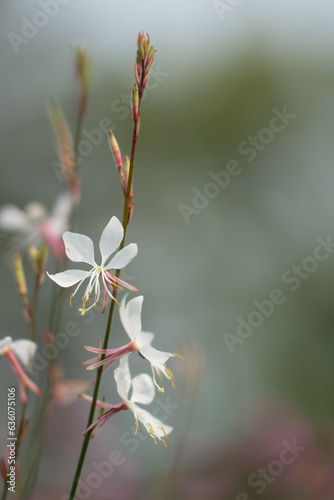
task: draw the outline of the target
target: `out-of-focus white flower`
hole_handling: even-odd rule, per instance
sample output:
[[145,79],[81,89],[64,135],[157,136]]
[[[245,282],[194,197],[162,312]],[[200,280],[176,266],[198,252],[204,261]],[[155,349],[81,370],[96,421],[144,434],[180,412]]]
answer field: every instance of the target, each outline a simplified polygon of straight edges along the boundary
[[45,206],[37,202],[30,202],[23,211],[14,205],[9,204],[5,205],[0,208],[0,230],[12,235],[11,245],[14,251],[19,251],[23,248],[32,245],[38,246],[44,241],[51,249],[55,259],[59,260],[63,258],[65,254],[61,236],[69,227],[69,221],[72,211],[73,205],[73,201],[69,193],[65,192],[59,195],[50,213],[49,213]]
[[[128,354],[120,359],[119,365],[113,374],[116,381],[118,394],[122,398],[123,403],[113,405],[101,401],[97,401],[97,406],[108,410],[91,425],[86,431],[86,433],[97,426],[99,431],[103,425],[107,422],[112,415],[122,410],[130,409],[134,415],[136,423],[135,435],[137,433],[138,425],[138,421],[141,423],[157,445],[157,438],[166,446],[165,438],[172,432],[173,427],[166,425],[147,411],[141,408],[138,404],[148,405],[153,401],[155,394],[155,390],[153,382],[150,376],[146,374],[140,374],[132,379],[129,368],[128,359]],[[85,395],[79,395],[84,399],[91,402],[92,398]],[[129,399],[129,393],[132,388],[132,393]]]
[[31,380],[24,371],[18,360],[27,368],[28,368],[36,351],[37,345],[32,341],[24,339],[13,341],[11,337],[8,336],[1,340],[0,341],[0,357],[4,355],[8,358],[17,377],[20,386],[21,396],[23,404],[27,404],[26,386],[36,394],[41,395],[42,394],[40,390]]
[[[136,244],[132,243],[122,249],[108,262],[111,254],[115,252],[123,239],[124,233],[123,226],[116,217],[112,217],[103,231],[100,239],[99,246],[101,254],[101,264],[99,265],[95,262],[94,253],[94,246],[92,240],[87,236],[78,233],[66,232],[63,235],[64,244],[67,257],[74,262],[83,262],[89,264],[92,268],[88,271],[71,269],[63,272],[48,276],[60,286],[66,288],[78,284],[70,299],[75,295],[83,282],[89,277],[89,280],[83,298],[83,306],[80,310],[82,315],[87,311],[96,305],[99,299],[101,289],[99,276],[101,276],[104,293],[108,294],[114,301],[115,299],[110,290],[121,285],[136,291],[136,289],[115,276],[110,269],[123,269],[137,255],[138,249]],[[94,302],[91,306],[87,308],[93,289],[94,291]]]

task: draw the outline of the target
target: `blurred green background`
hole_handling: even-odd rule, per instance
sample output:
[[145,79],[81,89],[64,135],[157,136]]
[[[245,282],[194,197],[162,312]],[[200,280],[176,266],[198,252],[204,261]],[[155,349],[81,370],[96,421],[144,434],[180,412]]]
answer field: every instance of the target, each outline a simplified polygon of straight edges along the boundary
[[[21,34],[23,24],[41,10],[40,3],[18,1],[0,3],[1,47],[1,130],[0,137],[1,167],[0,202],[22,207],[33,199],[51,207],[58,193],[64,188],[51,165],[57,160],[55,141],[47,110],[50,97],[57,99],[73,129],[76,98],[73,70],[74,49],[79,43],[90,49],[93,59],[93,82],[83,128],[89,133],[104,119],[109,119],[123,154],[129,154],[132,127],[129,94],[133,77],[137,32],[147,31],[158,52],[142,109],[142,123],[137,152],[134,182],[135,210],[126,241],[138,243],[139,254],[126,271],[126,277],[144,295],[143,328],[156,333],[156,348],[181,353],[187,360],[172,362],[177,388],[157,397],[165,405],[168,398],[173,407],[166,423],[174,426],[167,452],[146,439],[133,453],[122,437],[132,426],[132,415],[116,416],[93,442],[84,471],[87,476],[93,460],[103,460],[111,450],[120,450],[126,460],[116,473],[93,492],[93,499],[124,498],[249,499],[258,495],[242,482],[265,460],[258,450],[266,446],[275,458],[277,428],[280,442],[300,436],[310,454],[268,486],[264,498],[331,499],[334,489],[327,472],[333,464],[334,371],[333,366],[334,340],[333,329],[334,255],[328,249],[326,261],[311,261],[319,239],[334,238],[333,114],[334,110],[333,28],[334,5],[329,1],[184,1],[64,2],[43,28],[14,51],[7,33]],[[106,133],[102,142],[81,160],[82,200],[77,214],[76,229],[97,241],[111,215],[122,216],[122,196]],[[54,491],[54,498],[61,498],[71,481],[88,412],[83,401],[54,411],[48,430],[36,498]],[[87,373],[78,365],[86,357],[82,345],[94,345],[105,329],[106,317],[99,314],[85,321],[65,302],[62,324],[74,320],[82,330],[59,355],[67,378],[81,378]],[[5,256],[1,265],[1,295],[2,337],[22,338],[28,334],[11,269]],[[286,299],[246,338],[229,350],[226,333],[237,336],[238,318],[246,319],[256,308],[254,302],[269,299],[274,289],[280,289]],[[238,174],[231,177],[228,186],[207,187],[213,173],[224,171],[231,160],[238,162]],[[274,115],[285,110],[294,117],[279,131],[267,132]],[[50,300],[50,283],[45,281],[38,328],[44,327]],[[113,333],[113,346],[121,346],[125,338],[117,316]],[[287,280],[304,264],[304,275],[295,291]],[[109,402],[117,398],[111,374],[103,388]],[[5,360],[0,363],[1,380],[12,380]],[[260,145],[254,154],[244,152],[255,136]],[[138,373],[146,367],[135,358],[132,367]],[[133,492],[124,487],[129,481],[136,485]],[[194,212],[184,218],[185,204]],[[317,471],[317,478],[311,481],[309,471]],[[320,456],[315,465],[309,457]],[[3,411],[0,425],[6,424]]]

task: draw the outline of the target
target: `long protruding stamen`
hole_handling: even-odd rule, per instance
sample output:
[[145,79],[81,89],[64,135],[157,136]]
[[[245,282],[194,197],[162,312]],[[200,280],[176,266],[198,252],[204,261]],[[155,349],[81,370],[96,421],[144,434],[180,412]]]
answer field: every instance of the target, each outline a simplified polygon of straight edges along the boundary
[[173,380],[173,374],[170,369],[167,368],[166,364],[164,364],[165,370],[165,372],[169,379],[173,387],[174,389],[175,387]]
[[[156,379],[156,377],[155,368],[151,365],[152,372],[153,376],[153,381],[155,386],[157,387],[158,391],[159,392],[164,393],[164,388],[160,387]],[[161,378],[161,376],[159,379],[160,382]]]
[[163,432],[166,439],[168,439],[168,436],[163,426],[161,426],[161,428]]

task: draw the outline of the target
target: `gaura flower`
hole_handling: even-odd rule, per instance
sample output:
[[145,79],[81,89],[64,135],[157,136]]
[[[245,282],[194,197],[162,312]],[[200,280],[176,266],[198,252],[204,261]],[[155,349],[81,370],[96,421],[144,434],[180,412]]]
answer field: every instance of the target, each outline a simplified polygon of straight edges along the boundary
[[[165,440],[174,428],[166,425],[147,411],[139,407],[138,404],[148,405],[153,401],[155,394],[155,390],[153,382],[150,376],[146,374],[140,374],[132,379],[129,368],[128,354],[120,359],[119,365],[114,374],[118,393],[124,402],[114,405],[97,400],[97,406],[109,410],[104,413],[86,430],[85,434],[92,429],[97,427],[99,431],[109,418],[120,411],[130,409],[134,415],[136,423],[135,435],[137,433],[138,427],[138,421],[141,423],[157,445],[157,438],[167,447]],[[92,397],[80,394],[80,397],[90,402],[92,401]],[[131,397],[129,400],[129,394],[132,387]]]
[[[149,361],[151,365],[153,376],[153,380],[160,393],[165,391],[159,385],[161,377],[161,373],[169,379],[174,388],[173,375],[166,365],[166,361],[171,357],[177,356],[181,358],[178,354],[160,351],[152,347],[151,343],[154,337],[154,333],[145,332],[141,330],[141,313],[143,300],[144,296],[138,296],[125,303],[126,297],[124,297],[121,303],[120,314],[120,318],[123,326],[131,341],[129,344],[116,349],[102,349],[84,346],[86,350],[98,354],[98,357],[85,361],[80,365],[90,365],[86,368],[89,370],[105,365],[104,371],[106,371],[114,362],[130,352],[138,351],[141,356]],[[100,360],[101,354],[105,355],[104,359]],[[158,381],[155,379],[158,374]]]
[[[96,305],[99,299],[101,290],[100,281],[101,276],[103,286],[104,302],[104,307],[109,296],[117,302],[110,290],[122,285],[132,290],[136,291],[136,289],[122,280],[116,277],[111,271],[111,269],[123,269],[137,254],[138,250],[136,244],[132,243],[122,249],[108,262],[111,255],[119,246],[123,238],[124,232],[122,224],[116,217],[112,217],[102,233],[99,244],[101,255],[101,264],[99,265],[95,262],[94,253],[94,246],[92,240],[88,237],[84,235],[67,231],[63,235],[64,244],[67,257],[74,262],[83,262],[89,264],[92,268],[88,271],[71,269],[52,275],[47,272],[48,276],[60,286],[66,288],[78,284],[71,296],[70,303],[72,303],[72,299],[84,281],[89,278],[88,284],[83,297],[83,307],[79,309],[82,315],[87,311]],[[94,303],[87,308],[91,295],[94,290]]]
[[23,365],[27,368],[30,364],[36,351],[37,345],[32,341],[24,339],[13,341],[11,337],[8,336],[1,340],[0,341],[0,357],[4,355],[7,357],[18,380],[20,388],[22,402],[25,406],[27,403],[26,386],[37,395],[42,395],[40,390],[31,380],[24,371],[18,360],[19,359]]
[[5,231],[11,234],[10,244],[7,250],[11,250],[11,246],[15,252],[31,245],[39,246],[44,242],[50,247],[55,259],[60,261],[64,256],[64,250],[60,235],[69,228],[69,221],[73,207],[73,201],[70,195],[66,192],[59,194],[50,213],[49,213],[45,206],[37,202],[30,202],[23,211],[14,205],[9,204],[5,205],[0,208],[0,230]]

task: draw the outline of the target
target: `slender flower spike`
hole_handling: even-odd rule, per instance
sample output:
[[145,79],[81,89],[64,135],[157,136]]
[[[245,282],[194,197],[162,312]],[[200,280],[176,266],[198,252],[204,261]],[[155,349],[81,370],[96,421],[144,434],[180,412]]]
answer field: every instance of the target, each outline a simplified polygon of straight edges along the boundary
[[[137,433],[138,427],[138,421],[141,423],[157,445],[157,438],[167,447],[165,440],[174,428],[166,425],[147,411],[139,407],[138,404],[148,405],[153,401],[155,394],[155,390],[153,382],[150,376],[146,374],[141,374],[131,379],[127,355],[121,358],[118,368],[114,371],[114,377],[116,381],[118,393],[122,399],[123,403],[112,405],[101,401],[97,401],[97,406],[108,410],[99,417],[86,431],[86,433],[97,426],[99,431],[109,418],[120,411],[130,409],[134,415],[136,423],[135,435]],[[91,402],[92,398],[85,395],[79,395],[84,399]],[[132,394],[129,400],[129,394],[132,387]]]
[[18,360],[26,367],[29,366],[35,353],[37,346],[33,341],[27,340],[25,339],[13,341],[11,337],[6,337],[0,341],[0,357],[4,355],[8,358],[14,371],[19,383],[22,402],[25,406],[27,403],[26,386],[37,395],[42,395],[40,390],[31,380],[24,371]]
[[[114,349],[102,349],[85,346],[86,350],[98,354],[98,357],[85,361],[80,365],[90,365],[86,368],[89,370],[97,368],[105,364],[104,372],[117,360],[133,351],[138,351],[141,356],[148,360],[151,365],[154,383],[160,392],[164,392],[164,389],[159,386],[160,378],[162,372],[170,381],[174,388],[173,375],[166,365],[166,361],[171,357],[177,356],[181,358],[178,354],[174,354],[157,350],[150,345],[154,337],[154,333],[145,332],[141,330],[141,313],[143,300],[143,296],[138,296],[125,303],[125,296],[121,302],[120,315],[121,321],[126,332],[132,341],[125,346]],[[102,353],[106,357],[99,359]],[[158,382],[156,379],[156,374],[158,375]]]
[[[108,295],[117,302],[110,289],[114,289],[122,285],[132,290],[136,291],[136,289],[122,280],[116,277],[111,271],[111,269],[123,269],[137,254],[138,250],[136,244],[132,243],[123,248],[113,257],[109,260],[112,253],[114,253],[119,246],[123,238],[124,234],[123,226],[116,217],[112,217],[102,233],[99,244],[101,255],[101,264],[99,265],[95,262],[94,253],[94,246],[92,240],[88,237],[79,233],[65,232],[63,235],[64,244],[67,257],[74,262],[83,262],[90,265],[91,269],[88,271],[72,269],[52,275],[48,273],[48,276],[60,286],[66,288],[78,284],[71,296],[70,303],[84,281],[89,278],[88,284],[84,293],[83,299],[83,307],[79,310],[83,316],[86,311],[97,305],[100,295],[101,288],[100,283],[100,275],[102,282],[104,294]],[[88,308],[89,300],[94,291],[94,302]]]

